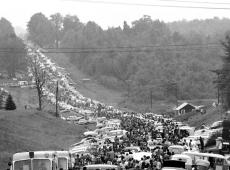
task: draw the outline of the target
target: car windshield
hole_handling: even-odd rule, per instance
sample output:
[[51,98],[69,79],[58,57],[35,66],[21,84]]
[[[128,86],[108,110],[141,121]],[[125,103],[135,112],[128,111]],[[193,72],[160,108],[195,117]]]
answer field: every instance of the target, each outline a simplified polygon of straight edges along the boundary
[[16,161],[14,163],[14,170],[32,170],[32,164],[33,166],[33,170],[51,170],[51,161],[47,159],[33,159],[31,162],[31,159],[26,160]]
[[58,169],[62,169],[61,168],[64,170],[67,170],[68,166],[67,168],[67,159],[65,158],[58,158]]
[[51,170],[51,161],[48,159],[33,159],[33,170]]
[[26,160],[16,161],[14,163],[14,170],[31,170],[31,160],[29,159],[30,160]]

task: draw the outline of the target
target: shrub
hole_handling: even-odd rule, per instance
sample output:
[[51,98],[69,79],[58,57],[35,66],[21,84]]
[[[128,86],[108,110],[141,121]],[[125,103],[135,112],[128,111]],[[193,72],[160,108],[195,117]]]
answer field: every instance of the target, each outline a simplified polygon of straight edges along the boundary
[[16,106],[13,100],[11,95],[9,94],[7,99],[6,102],[5,109],[8,110],[15,110],[16,108]]

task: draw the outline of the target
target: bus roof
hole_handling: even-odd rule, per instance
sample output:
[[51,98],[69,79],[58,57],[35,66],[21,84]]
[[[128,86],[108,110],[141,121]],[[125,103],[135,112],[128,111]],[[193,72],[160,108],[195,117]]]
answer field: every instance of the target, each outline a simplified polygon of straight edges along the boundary
[[54,155],[58,156],[59,157],[67,157],[69,156],[69,152],[67,151],[32,151],[30,152],[25,152],[15,153],[13,156],[13,161],[23,160],[30,159],[30,153],[34,153],[34,157],[32,158],[43,159],[50,159],[54,157]]

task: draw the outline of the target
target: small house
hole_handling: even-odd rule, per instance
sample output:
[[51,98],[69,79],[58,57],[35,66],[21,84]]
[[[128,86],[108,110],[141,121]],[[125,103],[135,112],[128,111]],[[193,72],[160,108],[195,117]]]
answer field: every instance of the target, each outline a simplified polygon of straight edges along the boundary
[[187,113],[193,111],[196,107],[193,105],[189,103],[185,103],[187,102],[183,103],[176,108],[174,109],[177,113],[179,115]]

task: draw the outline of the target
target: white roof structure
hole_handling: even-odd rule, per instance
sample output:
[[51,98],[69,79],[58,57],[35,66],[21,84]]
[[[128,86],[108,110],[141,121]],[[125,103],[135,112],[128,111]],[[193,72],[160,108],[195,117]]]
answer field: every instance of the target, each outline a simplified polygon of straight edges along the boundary
[[181,104],[181,105],[174,109],[174,110],[178,111],[185,107],[186,105],[190,105],[194,107],[195,109],[196,107],[195,106],[189,103],[185,102]]

